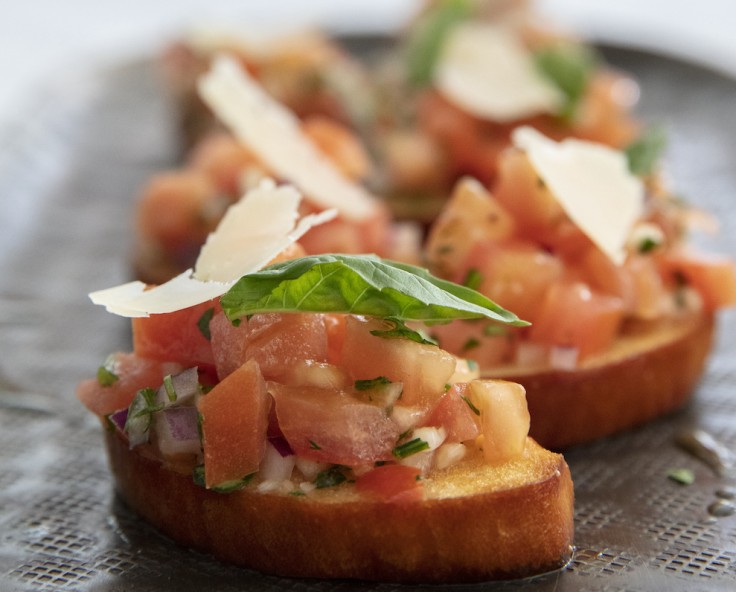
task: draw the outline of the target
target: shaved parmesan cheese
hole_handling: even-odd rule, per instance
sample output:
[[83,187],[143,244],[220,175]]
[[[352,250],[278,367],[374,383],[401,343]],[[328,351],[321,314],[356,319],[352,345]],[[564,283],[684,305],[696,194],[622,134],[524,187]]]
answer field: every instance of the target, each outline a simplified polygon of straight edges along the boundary
[[196,271],[188,270],[164,284],[150,289],[142,282],[132,282],[116,287],[91,293],[90,297],[93,303],[104,306],[109,312],[127,317],[140,317],[177,311],[217,298],[229,290],[242,276],[259,270],[286,248],[300,238],[312,227],[336,217],[336,210],[329,210],[298,219],[298,208],[301,196],[292,186],[276,186],[272,179],[266,179],[255,189],[247,193],[238,203],[231,206],[216,229],[208,238],[195,265]]
[[616,264],[623,264],[626,254],[625,246],[634,225],[644,212],[644,187],[641,180],[630,172],[625,155],[621,152],[600,144],[570,138],[557,143],[530,127],[522,127],[514,130],[512,138],[515,146],[525,151],[533,167],[574,223]]
[[465,23],[454,27],[444,45],[434,73],[434,82],[438,90],[452,102],[478,117],[500,122],[509,122],[540,113],[558,113],[564,102],[563,93],[537,70],[532,55],[511,30],[483,23]]
[[221,121],[229,127],[236,137],[278,176],[294,184],[314,204],[321,209],[337,208],[341,216],[348,220],[359,221],[369,217],[375,212],[376,199],[363,188],[344,177],[332,163],[305,135],[301,130],[299,121],[293,113],[273,99],[232,58],[221,56],[215,59],[211,68],[199,81],[199,94]]

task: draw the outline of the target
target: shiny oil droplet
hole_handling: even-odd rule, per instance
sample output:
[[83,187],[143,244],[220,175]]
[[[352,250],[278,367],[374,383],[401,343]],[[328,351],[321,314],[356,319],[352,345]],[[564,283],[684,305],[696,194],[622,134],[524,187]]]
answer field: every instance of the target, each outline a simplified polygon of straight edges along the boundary
[[730,500],[736,500],[736,487],[732,486],[726,486],[716,491],[715,494],[718,498]]
[[712,516],[719,517],[724,517],[733,515],[736,511],[736,505],[730,501],[722,499],[719,499],[708,506],[708,511]]

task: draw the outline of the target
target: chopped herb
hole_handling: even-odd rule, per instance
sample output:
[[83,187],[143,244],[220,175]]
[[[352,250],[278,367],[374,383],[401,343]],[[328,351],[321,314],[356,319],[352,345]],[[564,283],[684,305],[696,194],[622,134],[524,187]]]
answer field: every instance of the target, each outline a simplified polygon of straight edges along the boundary
[[317,489],[322,489],[332,487],[339,485],[347,480],[347,478],[344,473],[344,468],[339,465],[335,465],[319,473],[318,474],[315,480],[315,485]]
[[383,466],[387,464],[387,462],[386,461],[378,460],[380,461],[375,461],[374,466],[377,467]]
[[465,278],[463,282],[463,285],[471,289],[477,290],[481,285],[484,278],[482,274],[475,268],[470,268],[467,273]]
[[392,454],[397,458],[402,459],[415,454],[429,449],[429,443],[419,438],[415,438],[397,446],[393,449]]
[[157,403],[156,398],[157,391],[149,387],[139,390],[130,406],[129,417],[135,419],[148,415],[161,410],[165,406],[161,403]]
[[300,490],[293,490],[289,492],[289,495],[295,497],[301,497],[306,495],[304,491]]
[[638,176],[646,176],[653,173],[659,160],[666,147],[667,140],[666,134],[663,128],[659,126],[655,126],[649,128],[637,139],[625,148],[625,153],[631,173]]
[[506,328],[502,326],[497,324],[489,323],[483,329],[483,335],[490,337],[498,336],[502,336],[507,334]]
[[322,448],[317,443],[310,439],[308,441],[311,449],[316,450],[321,450]]
[[480,416],[481,414],[480,410],[476,407],[470,399],[470,398],[464,395],[460,396],[466,403],[471,410],[475,415]]
[[210,323],[213,317],[214,313],[214,308],[209,308],[202,314],[197,323],[198,328],[202,335],[209,341],[211,340]]
[[240,318],[236,318],[231,320],[231,324],[235,327],[239,327],[241,323],[241,319]]
[[557,86],[567,99],[559,115],[566,119],[572,118],[585,91],[599,60],[595,52],[588,47],[583,45],[570,43],[565,43],[541,49],[534,55],[537,66],[543,74]]
[[[225,482],[209,488],[213,491],[219,493],[229,493],[241,489],[249,484],[255,476],[254,472],[242,478]],[[194,467],[192,477],[195,484],[206,488],[205,472],[205,468],[203,464],[201,464]]]
[[392,318],[388,318],[387,321],[393,323],[393,328],[385,330],[372,330],[370,333],[375,336],[388,339],[407,339],[420,344],[431,345],[439,345],[428,336],[419,331],[410,328],[402,321]]
[[449,391],[452,387],[453,386],[449,383],[446,383],[444,387],[445,392]]
[[175,388],[173,384],[171,375],[166,375],[163,380],[163,386],[169,401],[173,402],[177,400],[177,394]]
[[474,360],[470,359],[466,359],[467,364],[470,371],[477,371],[479,367],[477,362]]
[[113,372],[105,365],[99,367],[97,373],[97,379],[99,384],[104,387],[109,387],[113,385],[119,379],[118,375]]
[[384,376],[380,376],[372,379],[356,380],[354,386],[356,390],[361,391],[369,390],[374,388],[380,386],[391,384],[391,380]]
[[682,485],[691,485],[695,482],[695,477],[693,471],[689,469],[678,468],[676,469],[672,469],[668,472],[667,477],[671,480]]
[[478,339],[471,337],[465,343],[462,347],[462,351],[467,351],[476,348],[480,346],[480,342]]
[[638,247],[638,251],[640,254],[644,254],[652,252],[655,249],[661,244],[659,241],[651,237],[646,237],[641,240]]

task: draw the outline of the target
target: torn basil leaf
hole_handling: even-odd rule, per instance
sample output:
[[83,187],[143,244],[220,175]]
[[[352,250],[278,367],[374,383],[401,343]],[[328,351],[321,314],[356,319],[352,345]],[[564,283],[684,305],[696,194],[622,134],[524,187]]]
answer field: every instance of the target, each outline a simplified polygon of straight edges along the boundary
[[427,324],[444,323],[456,319],[488,318],[498,322],[519,326],[528,324],[475,290],[432,276],[425,268],[381,259],[372,255],[348,255],[326,254],[310,256],[274,264],[262,270],[242,277],[221,299],[223,310],[231,320],[255,313],[274,312],[326,312],[364,315],[392,320],[398,325],[408,321],[420,321]]
[[534,57],[537,66],[542,73],[560,89],[566,100],[561,112],[560,116],[567,119],[573,117],[576,109],[585,92],[594,71],[599,61],[597,54],[590,48],[584,45],[569,43],[564,43],[541,49],[535,52]]

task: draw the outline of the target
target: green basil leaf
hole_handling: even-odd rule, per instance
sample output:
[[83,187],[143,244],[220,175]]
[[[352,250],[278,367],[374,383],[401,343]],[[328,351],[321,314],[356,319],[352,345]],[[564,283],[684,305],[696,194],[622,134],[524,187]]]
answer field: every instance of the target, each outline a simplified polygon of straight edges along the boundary
[[597,54],[590,48],[584,45],[568,43],[544,48],[535,52],[535,61],[539,70],[561,90],[567,100],[559,116],[565,118],[571,118],[584,94],[594,71],[599,61]]
[[666,133],[662,127],[658,126],[654,126],[649,128],[637,139],[624,149],[628,162],[629,169],[632,174],[643,177],[653,173],[666,147],[667,141]]
[[371,335],[387,339],[407,339],[423,345],[438,345],[438,341],[420,332],[409,327],[401,321],[394,318],[389,318],[385,320],[392,322],[392,327],[385,330],[374,330],[370,331]]
[[455,25],[471,16],[472,12],[472,2],[468,0],[442,0],[421,17],[413,29],[412,33],[407,42],[406,53],[407,76],[410,84],[417,87],[428,86],[432,81],[434,69],[441,52],[443,44],[448,34]]
[[432,276],[426,269],[406,264],[383,260],[374,255],[315,255],[278,263],[243,277],[220,299],[223,309],[230,320],[253,314],[268,312],[326,312],[356,314],[389,319],[399,323],[407,321],[421,321],[428,324],[448,322],[455,319],[485,318],[522,327],[529,324],[476,291]]

